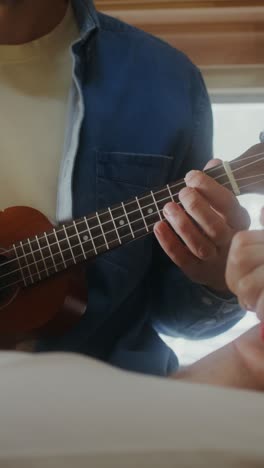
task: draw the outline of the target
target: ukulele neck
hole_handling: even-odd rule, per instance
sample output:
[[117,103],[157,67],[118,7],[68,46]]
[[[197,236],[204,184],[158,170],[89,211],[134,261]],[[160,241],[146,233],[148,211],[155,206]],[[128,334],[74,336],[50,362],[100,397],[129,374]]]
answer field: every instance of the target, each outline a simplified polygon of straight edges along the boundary
[[[24,286],[29,286],[52,275],[132,241],[145,236],[153,232],[154,225],[159,221],[164,220],[163,209],[167,202],[175,202],[180,204],[178,196],[181,189],[186,186],[183,178],[174,183],[171,183],[162,188],[145,194],[114,206],[59,226],[50,231],[13,245],[15,255],[19,260],[19,268],[24,271],[28,269],[26,279],[22,278]],[[263,165],[264,145],[257,145],[247,152],[227,165],[220,165],[204,171],[219,183],[236,194],[253,192],[260,188],[263,192]]]

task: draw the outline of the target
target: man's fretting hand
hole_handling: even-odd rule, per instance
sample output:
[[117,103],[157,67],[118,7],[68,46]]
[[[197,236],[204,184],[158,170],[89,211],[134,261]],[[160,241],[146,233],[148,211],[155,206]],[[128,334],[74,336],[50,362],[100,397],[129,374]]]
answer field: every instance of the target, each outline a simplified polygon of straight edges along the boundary
[[[154,230],[156,236],[161,246],[174,263],[193,281],[220,292],[228,291],[225,276],[226,263],[229,249],[233,237],[239,230],[248,229],[250,222],[249,214],[239,203],[237,199],[229,190],[201,171],[190,171],[185,178],[186,186],[179,192],[179,197],[182,207],[172,202],[167,204],[164,208],[164,215],[169,225],[163,221],[156,224]],[[208,169],[217,165],[222,161],[212,160],[204,168]]]

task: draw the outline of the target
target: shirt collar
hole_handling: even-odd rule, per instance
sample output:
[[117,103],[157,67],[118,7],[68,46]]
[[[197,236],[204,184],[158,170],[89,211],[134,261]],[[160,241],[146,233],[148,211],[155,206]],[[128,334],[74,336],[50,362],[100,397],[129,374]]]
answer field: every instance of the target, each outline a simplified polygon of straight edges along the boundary
[[99,28],[99,21],[97,12],[94,5],[93,0],[71,0],[73,9],[80,31],[80,37],[82,41],[85,41],[87,37],[93,29]]

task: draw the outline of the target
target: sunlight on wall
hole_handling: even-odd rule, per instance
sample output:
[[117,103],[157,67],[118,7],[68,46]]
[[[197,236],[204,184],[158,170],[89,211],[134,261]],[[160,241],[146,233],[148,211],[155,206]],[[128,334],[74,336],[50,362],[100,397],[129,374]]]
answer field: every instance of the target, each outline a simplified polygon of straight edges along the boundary
[[[253,145],[259,142],[259,138],[260,132],[264,130],[264,104],[244,104],[214,104],[213,107],[215,130],[214,143],[214,152],[215,156],[225,160],[230,161],[244,152]],[[253,313],[248,313],[237,325],[227,332],[212,339],[199,341],[192,341],[188,340],[163,337],[176,353],[180,361],[180,365],[187,365],[199,359],[207,354],[229,342],[257,323],[257,319]],[[260,228],[258,220],[260,208],[264,202],[264,196],[260,195],[248,195],[240,197],[240,201],[249,211],[251,218],[251,229],[256,229]]]

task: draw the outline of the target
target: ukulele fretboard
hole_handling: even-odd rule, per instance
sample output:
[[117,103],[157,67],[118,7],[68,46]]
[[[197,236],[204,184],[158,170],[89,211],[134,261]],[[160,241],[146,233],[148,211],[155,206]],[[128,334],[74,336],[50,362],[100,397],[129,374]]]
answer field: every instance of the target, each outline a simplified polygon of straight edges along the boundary
[[[19,272],[19,282],[26,287],[49,277],[74,265],[87,260],[149,234],[153,232],[154,225],[160,220],[164,220],[163,211],[165,204],[171,201],[180,204],[178,196],[180,190],[186,186],[184,179],[173,182],[160,189],[152,191],[107,209],[101,210],[90,215],[59,226],[48,232],[43,233],[33,238],[27,239],[13,245],[13,257],[16,261],[15,270],[17,276]],[[232,190],[229,179],[223,166],[219,166],[205,171],[219,183]],[[235,160],[233,169],[235,173],[244,162]]]

